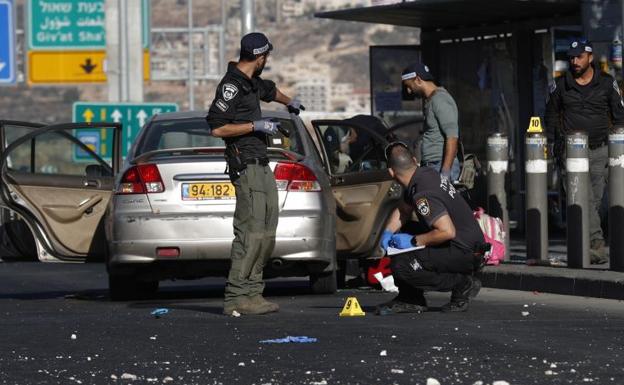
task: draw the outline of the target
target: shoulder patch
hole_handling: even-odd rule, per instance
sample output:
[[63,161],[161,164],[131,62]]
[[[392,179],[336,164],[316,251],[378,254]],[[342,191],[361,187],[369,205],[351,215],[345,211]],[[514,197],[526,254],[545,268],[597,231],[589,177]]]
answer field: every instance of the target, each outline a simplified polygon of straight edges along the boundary
[[223,112],[225,112],[229,109],[229,105],[222,100],[223,99],[218,99],[215,103],[216,107]]
[[222,87],[222,94],[225,101],[229,101],[235,98],[239,91],[237,86],[231,83],[225,83]]
[[620,89],[618,84],[616,80],[614,80],[613,83],[613,87],[616,92],[620,95],[621,95]]
[[421,215],[426,216],[430,216],[431,212],[428,201],[426,198],[419,198],[416,202],[416,208]]

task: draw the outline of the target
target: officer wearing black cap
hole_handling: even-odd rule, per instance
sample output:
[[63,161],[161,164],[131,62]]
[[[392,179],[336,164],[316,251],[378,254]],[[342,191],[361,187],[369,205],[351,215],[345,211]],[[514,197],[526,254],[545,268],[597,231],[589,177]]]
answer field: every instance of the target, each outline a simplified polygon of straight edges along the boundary
[[[395,283],[399,289],[399,295],[391,301],[377,306],[376,314],[406,313],[428,311],[424,291],[451,291],[451,301],[441,309],[450,312],[459,312],[468,310],[470,299],[478,294],[481,284],[479,280],[473,277],[473,273],[480,265],[480,259],[486,247],[483,235],[467,203],[447,178],[443,178],[435,171],[428,167],[420,167],[405,144],[398,142],[393,142],[385,150],[391,176],[405,188],[404,202],[397,208],[388,221],[381,242],[381,247],[386,249],[390,246],[400,249],[406,249],[415,246],[425,246],[421,249],[392,255],[391,267]],[[412,212],[416,214],[419,220],[426,228],[425,232],[415,235],[404,233],[397,233],[412,216]]]
[[416,62],[407,67],[402,74],[402,82],[407,91],[419,97],[424,98],[424,112],[425,118],[421,149],[421,165],[433,168],[443,176],[454,181],[459,178],[460,167],[457,158],[457,153],[459,142],[459,134],[458,111],[457,106],[453,98],[445,88],[436,85],[432,74],[427,66],[420,62]]
[[239,61],[229,63],[227,72],[219,84],[207,117],[213,136],[222,137],[227,145],[225,153],[230,179],[236,189],[236,206],[233,222],[235,236],[231,252],[231,266],[225,290],[224,315],[245,314],[263,314],[278,311],[279,306],[264,299],[262,295],[264,289],[263,270],[266,262],[273,252],[275,241],[275,233],[278,221],[278,198],[276,184],[267,154],[267,139],[281,129],[279,122],[261,118],[260,101],[283,103],[289,111],[296,114],[305,109],[298,100],[292,99],[281,92],[273,82],[260,77],[273,46],[263,33],[249,33],[242,38]]
[[564,171],[565,157],[565,135],[573,131],[583,130],[589,137],[589,169],[591,181],[590,198],[590,238],[591,242],[590,255],[591,263],[596,264],[606,263],[608,259],[599,215],[601,203],[608,174],[608,147],[607,143],[609,132],[614,125],[624,124],[624,105],[617,82],[609,75],[600,71],[594,62],[592,43],[586,40],[577,40],[572,42],[567,53],[569,58],[569,71],[564,75],[556,79],[552,85],[546,108],[545,118],[548,140],[555,143],[554,154],[562,171]]

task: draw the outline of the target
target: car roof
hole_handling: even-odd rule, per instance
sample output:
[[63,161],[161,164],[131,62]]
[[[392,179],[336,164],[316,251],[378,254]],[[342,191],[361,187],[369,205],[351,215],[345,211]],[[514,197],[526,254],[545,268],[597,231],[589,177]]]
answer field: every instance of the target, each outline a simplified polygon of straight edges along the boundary
[[[159,114],[153,117],[153,121],[164,121],[179,120],[199,118],[205,118],[207,114],[206,111],[187,111],[171,112]],[[272,117],[286,119],[290,119],[290,114],[284,111],[279,111],[267,110],[263,111],[262,115],[266,117]]]

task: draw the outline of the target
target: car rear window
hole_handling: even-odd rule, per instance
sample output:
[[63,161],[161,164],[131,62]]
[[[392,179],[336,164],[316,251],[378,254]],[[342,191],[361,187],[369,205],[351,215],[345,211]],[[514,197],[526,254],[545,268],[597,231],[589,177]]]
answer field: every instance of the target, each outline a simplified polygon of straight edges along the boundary
[[[197,118],[199,119],[169,120],[157,121],[152,123],[147,129],[146,135],[142,139],[138,146],[135,156],[151,151],[181,148],[208,147],[222,147],[226,145],[221,138],[211,136],[208,124],[205,119]],[[290,136],[286,137],[281,133],[268,138],[267,147],[278,148],[294,152],[305,156],[305,154],[300,135],[293,121],[288,119],[276,119],[281,122],[282,126],[290,132]]]

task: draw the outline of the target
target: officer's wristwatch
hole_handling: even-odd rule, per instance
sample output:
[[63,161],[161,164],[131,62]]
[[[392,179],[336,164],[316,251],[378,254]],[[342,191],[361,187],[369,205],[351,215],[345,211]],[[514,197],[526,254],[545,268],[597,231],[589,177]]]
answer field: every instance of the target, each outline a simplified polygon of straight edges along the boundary
[[416,247],[417,246],[418,246],[417,242],[417,238],[418,237],[414,236],[411,238],[411,242],[412,246]]

